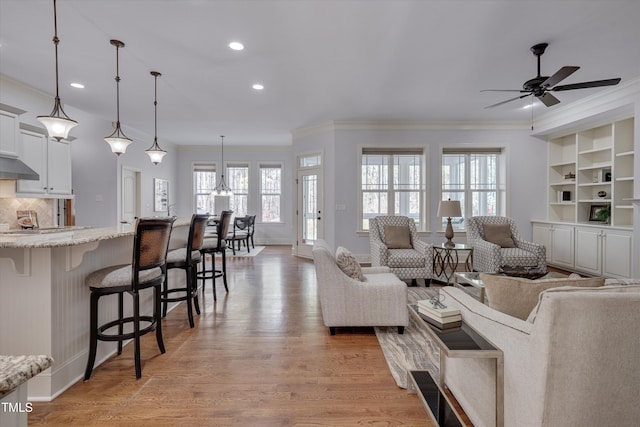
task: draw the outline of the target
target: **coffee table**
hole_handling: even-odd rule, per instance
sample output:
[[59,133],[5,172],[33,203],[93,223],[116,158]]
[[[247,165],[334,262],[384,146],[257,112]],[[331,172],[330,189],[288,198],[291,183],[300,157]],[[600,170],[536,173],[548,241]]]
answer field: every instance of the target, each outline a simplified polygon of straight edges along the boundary
[[[424,329],[440,350],[439,375],[437,382],[437,391],[434,390],[430,380],[430,375],[424,371],[408,371],[407,392],[412,393],[418,393],[434,421],[439,425],[457,425],[456,420],[460,423],[460,417],[447,399],[443,398],[443,391],[446,386],[445,381],[446,375],[446,360],[450,358],[484,358],[495,359],[496,373],[495,383],[496,403],[496,427],[502,427],[504,422],[504,369],[503,352],[475,330],[463,320],[460,328],[441,330],[424,320],[418,311],[417,305],[409,304],[409,312],[419,327]],[[430,397],[438,399],[436,403],[432,402]],[[437,416],[433,413],[433,409],[437,409]],[[446,421],[447,417],[451,421]]]
[[[456,287],[464,290],[477,299],[482,303],[486,302],[485,301],[485,288],[484,283],[480,280],[478,272],[463,272],[457,273],[457,271],[454,275],[454,287]],[[478,290],[478,295],[474,292],[468,292],[467,286]]]

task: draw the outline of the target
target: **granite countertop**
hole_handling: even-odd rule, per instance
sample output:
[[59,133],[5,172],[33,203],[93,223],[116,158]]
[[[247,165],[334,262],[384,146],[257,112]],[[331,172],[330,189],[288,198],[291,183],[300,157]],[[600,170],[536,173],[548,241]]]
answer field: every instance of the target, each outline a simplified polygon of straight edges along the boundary
[[[14,234],[10,233],[0,234],[0,248],[46,248],[72,246],[126,236],[130,236],[134,234],[134,224],[121,224],[115,227],[95,228],[62,228],[58,231],[35,234]],[[190,226],[190,217],[188,218],[177,218],[174,223],[174,227],[185,226]]]
[[53,360],[50,356],[42,355],[32,355],[14,356],[0,355],[0,399],[25,382],[51,366]]

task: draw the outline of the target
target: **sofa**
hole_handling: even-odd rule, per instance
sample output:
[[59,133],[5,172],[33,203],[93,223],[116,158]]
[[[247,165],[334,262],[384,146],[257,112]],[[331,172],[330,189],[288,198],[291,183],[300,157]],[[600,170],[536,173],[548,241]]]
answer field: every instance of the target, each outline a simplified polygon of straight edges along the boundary
[[[640,335],[637,328],[640,323],[640,285],[617,285],[609,281],[605,286],[584,288],[570,287],[553,288],[541,292],[536,305],[526,321],[492,309],[460,289],[445,286],[440,292],[447,304],[460,309],[463,320],[504,352],[504,425],[510,427],[545,426],[637,426],[640,418]],[[495,362],[485,359],[452,359],[446,359],[445,381],[475,426],[495,426]]]
[[337,327],[382,326],[397,326],[400,334],[409,323],[407,304],[407,285],[393,274],[388,267],[361,267],[363,281],[349,276],[339,267],[333,251],[329,246],[326,241],[319,239],[314,244],[312,252],[315,266],[322,315],[325,326],[329,327],[330,333],[334,335]]

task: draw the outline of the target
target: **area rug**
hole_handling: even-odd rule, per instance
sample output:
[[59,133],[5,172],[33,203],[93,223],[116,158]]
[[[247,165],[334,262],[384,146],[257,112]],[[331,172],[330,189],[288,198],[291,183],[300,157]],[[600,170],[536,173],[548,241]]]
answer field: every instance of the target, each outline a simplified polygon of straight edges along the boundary
[[[410,321],[403,334],[398,334],[396,327],[375,327],[375,332],[392,375],[397,385],[402,388],[407,388],[407,372],[413,370],[427,370],[437,379],[439,371],[439,350],[427,334],[424,329],[416,324],[411,316]],[[409,303],[414,303],[418,300],[429,298],[438,293],[438,288],[413,287],[408,289],[408,297]]]
[[[226,253],[226,257],[254,257],[260,254],[265,248],[265,246],[255,246],[255,248],[251,247],[249,253],[246,247],[243,247],[239,250],[236,249],[236,254],[234,255],[232,250],[228,249]],[[220,254],[216,254],[216,256],[221,256]]]

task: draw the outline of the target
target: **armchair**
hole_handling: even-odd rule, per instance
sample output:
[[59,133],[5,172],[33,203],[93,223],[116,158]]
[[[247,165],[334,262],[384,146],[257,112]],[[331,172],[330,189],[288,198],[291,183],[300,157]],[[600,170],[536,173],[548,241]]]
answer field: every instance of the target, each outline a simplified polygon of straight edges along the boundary
[[[371,262],[372,266],[388,266],[394,274],[403,280],[411,280],[414,284],[417,278],[424,278],[427,286],[430,282],[433,270],[433,249],[432,245],[419,240],[414,220],[405,216],[379,216],[369,220],[369,227]],[[407,244],[397,244],[396,236],[390,235],[393,229],[389,227],[407,227],[409,236]]]
[[[476,216],[467,219],[467,243],[473,246],[473,269],[482,272],[498,272],[502,266],[536,267],[546,272],[546,248],[542,245],[522,240],[514,221],[510,218],[497,216]],[[487,240],[485,232],[485,225],[508,225],[513,245],[498,245]]]
[[324,240],[316,240],[312,251],[316,272],[318,291],[324,325],[329,327],[331,336],[335,334],[336,327],[381,326],[397,326],[400,334],[409,323],[407,304],[408,291],[405,283],[400,280],[385,267],[365,267],[361,269],[364,276],[365,282],[348,276],[339,267],[333,252]]

